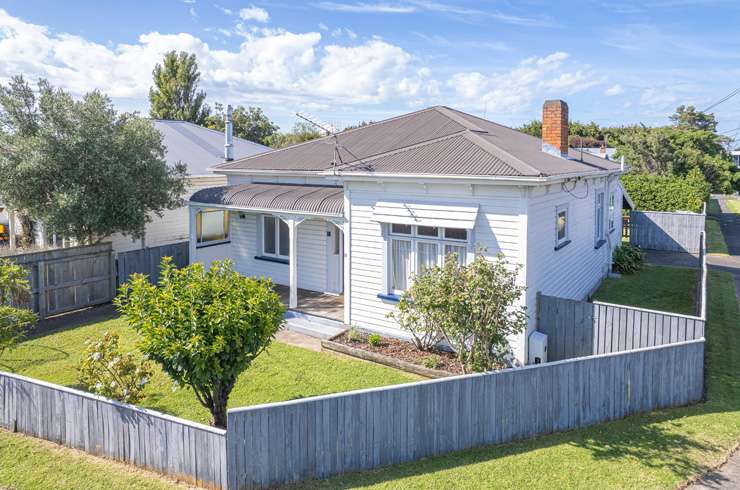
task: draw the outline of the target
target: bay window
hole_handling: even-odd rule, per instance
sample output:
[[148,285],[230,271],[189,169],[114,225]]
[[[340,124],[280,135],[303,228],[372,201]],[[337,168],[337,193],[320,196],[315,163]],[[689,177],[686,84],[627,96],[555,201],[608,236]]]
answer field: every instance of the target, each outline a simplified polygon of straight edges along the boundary
[[460,264],[465,264],[468,247],[468,230],[464,229],[435,227],[418,225],[392,224],[388,226],[388,282],[389,293],[399,294],[406,290],[413,274],[423,274],[425,270],[435,266],[442,265],[448,254],[455,253]]

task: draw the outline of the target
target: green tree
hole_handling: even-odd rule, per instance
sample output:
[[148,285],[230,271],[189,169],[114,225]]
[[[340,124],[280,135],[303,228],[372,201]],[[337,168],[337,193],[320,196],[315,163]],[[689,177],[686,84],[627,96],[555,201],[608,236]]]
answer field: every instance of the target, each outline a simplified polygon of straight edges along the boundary
[[717,122],[713,113],[706,113],[699,111],[693,106],[688,106],[682,105],[677,108],[675,113],[669,117],[673,124],[680,129],[687,129],[716,132],[717,126]]
[[161,215],[164,210],[179,207],[185,184],[186,168],[180,164],[170,167],[165,162],[161,135],[149,121],[132,114],[116,112],[107,96],[95,91],[76,101],[65,91],[53,87],[43,79],[38,84],[38,96],[21,77],[14,77],[8,86],[0,86],[0,199],[11,208],[21,210],[35,220],[42,221],[49,232],[76,239],[83,243],[93,243],[118,231],[136,238],[143,235],[146,223],[152,221],[151,214]]
[[287,133],[280,132],[276,132],[266,139],[268,146],[275,148],[282,148],[325,136],[309,124],[303,122],[294,124],[292,131]]
[[150,359],[158,363],[176,384],[190,386],[201,404],[211,412],[213,425],[225,428],[228,398],[239,375],[249,367],[254,359],[267,348],[284,321],[285,308],[270,281],[245,277],[236,272],[230,261],[214,262],[207,271],[200,262],[181,269],[175,268],[170,258],[164,258],[162,264],[159,285],[152,285],[146,276],[134,274],[128,284],[123,285],[115,303],[128,322],[139,335],[139,349]]
[[[232,114],[233,126],[233,131],[235,136],[266,145],[270,138],[280,129],[263,112],[261,108],[257,107],[251,107],[246,108],[240,105],[234,109]],[[220,131],[224,131],[225,123],[224,118],[225,112],[222,104],[216,102],[214,113],[208,116],[205,124],[208,128]]]
[[519,305],[525,287],[517,283],[518,267],[511,270],[501,254],[490,261],[479,252],[471,264],[461,265],[454,254],[448,255],[443,266],[435,266],[414,277],[411,285],[402,295],[395,317],[402,320],[401,325],[421,339],[435,338],[441,334],[454,349],[465,372],[478,371],[488,371],[504,366],[510,352],[508,338],[523,331],[527,320],[526,308]]
[[540,138],[542,137],[542,124],[541,120],[536,120],[536,119],[524,124],[516,129],[520,131],[535,137]]
[[8,349],[12,349],[23,337],[27,329],[36,321],[37,317],[31,310],[18,307],[18,305],[27,304],[30,298],[30,285],[27,279],[28,273],[25,268],[16,264],[8,259],[1,259],[0,264],[0,356]]
[[150,117],[157,119],[178,120],[189,121],[199,125],[204,125],[211,109],[205,104],[206,92],[197,90],[200,77],[196,56],[183,51],[178,54],[174,50],[165,54],[162,64],[156,64],[153,73],[154,86],[150,88],[149,94],[150,106]]

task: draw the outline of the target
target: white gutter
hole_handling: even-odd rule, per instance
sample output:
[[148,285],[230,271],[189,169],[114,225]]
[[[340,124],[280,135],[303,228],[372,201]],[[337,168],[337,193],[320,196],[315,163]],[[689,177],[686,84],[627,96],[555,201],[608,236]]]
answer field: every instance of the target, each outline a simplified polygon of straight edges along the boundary
[[191,201],[189,200],[184,203],[189,206],[222,209],[236,211],[253,212],[271,214],[290,214],[294,215],[338,218],[343,218],[343,214],[331,213],[312,212],[292,210],[282,209],[260,208],[250,207],[243,207],[232,205],[214,204]]

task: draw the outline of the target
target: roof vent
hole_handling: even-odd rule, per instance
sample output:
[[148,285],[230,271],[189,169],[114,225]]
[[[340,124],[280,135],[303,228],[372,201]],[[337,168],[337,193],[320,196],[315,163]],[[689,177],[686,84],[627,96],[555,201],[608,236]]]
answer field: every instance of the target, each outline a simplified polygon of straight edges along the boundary
[[228,105],[224,116],[225,124],[225,144],[224,157],[225,161],[230,161],[234,160],[233,132],[233,109],[231,105]]

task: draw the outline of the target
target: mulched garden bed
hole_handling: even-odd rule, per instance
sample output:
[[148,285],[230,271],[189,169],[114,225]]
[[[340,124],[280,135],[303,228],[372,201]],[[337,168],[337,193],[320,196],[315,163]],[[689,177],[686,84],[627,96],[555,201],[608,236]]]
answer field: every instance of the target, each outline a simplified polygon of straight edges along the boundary
[[[333,342],[357,349],[385,356],[439,372],[439,375],[456,375],[463,374],[462,367],[453,353],[437,350],[430,352],[419,351],[411,342],[388,337],[381,337],[380,345],[375,346],[368,344],[368,334],[360,331],[358,340],[350,340],[346,331],[330,340]],[[439,363],[432,368],[425,366],[424,360],[433,355]]]

